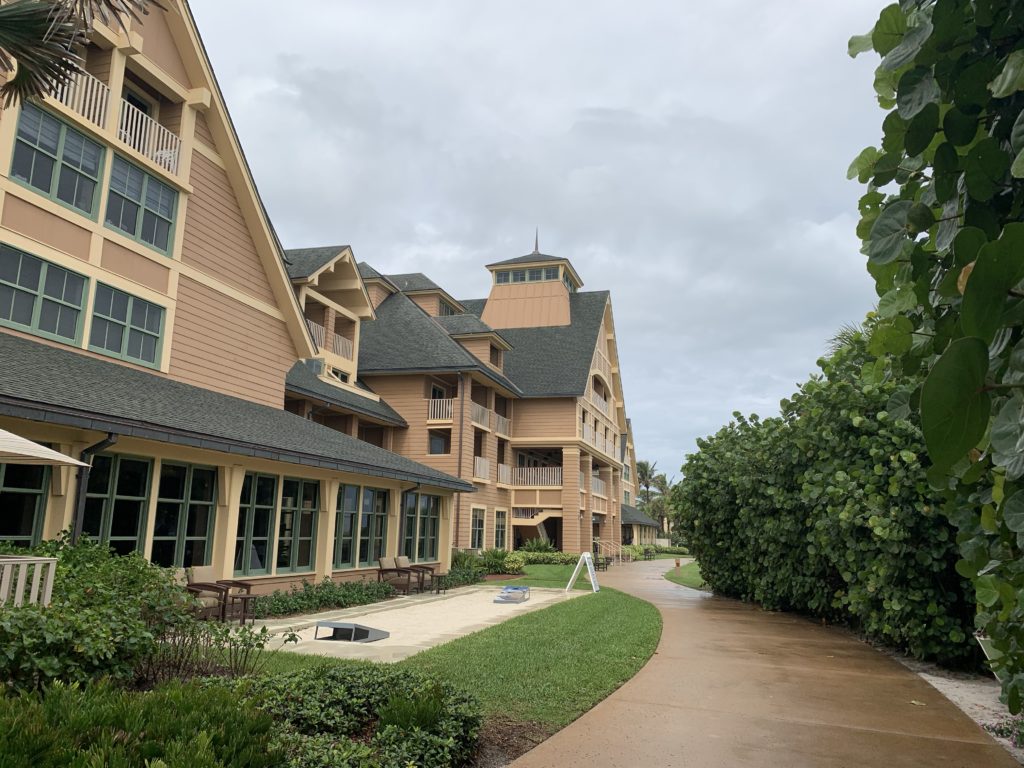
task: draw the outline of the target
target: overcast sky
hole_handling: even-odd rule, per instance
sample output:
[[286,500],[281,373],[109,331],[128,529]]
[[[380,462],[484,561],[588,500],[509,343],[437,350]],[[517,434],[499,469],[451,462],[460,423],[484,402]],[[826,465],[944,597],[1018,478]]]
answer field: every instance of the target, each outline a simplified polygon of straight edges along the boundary
[[589,289],[611,289],[628,412],[633,421],[638,455],[675,474],[699,437],[716,431],[736,410],[767,415],[813,370],[828,338],[845,322],[860,320],[875,298],[854,231],[860,187],[844,178],[850,159],[879,136],[882,113],[873,99],[873,57],[847,58],[846,39],[869,29],[884,3],[879,0],[682,3],[675,1],[492,1],[192,0],[192,6],[263,198],[286,248],[351,243],[356,255],[386,273],[423,271],[459,299],[485,297],[490,284],[484,263],[530,253],[538,226],[542,252],[570,258]]

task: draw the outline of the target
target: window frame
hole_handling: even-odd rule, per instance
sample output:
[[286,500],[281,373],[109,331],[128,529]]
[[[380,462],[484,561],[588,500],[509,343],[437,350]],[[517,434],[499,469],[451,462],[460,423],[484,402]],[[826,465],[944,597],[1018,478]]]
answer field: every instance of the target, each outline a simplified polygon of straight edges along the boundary
[[[427,454],[435,456],[451,455],[452,449],[452,429],[428,429],[428,436]],[[434,452],[432,449],[432,441],[435,437],[440,439],[444,437],[444,433],[447,433],[446,441],[447,451],[443,452]]]
[[[160,504],[178,504],[176,531],[174,536],[165,536],[157,535],[155,527],[150,542],[150,560],[152,561],[153,545],[158,541],[174,541],[174,550],[171,565],[163,567],[183,568],[210,565],[212,560],[217,504],[219,473],[216,467],[175,461],[161,461],[160,478],[155,478],[156,507],[155,516],[161,515]],[[183,467],[186,471],[182,499],[175,499],[161,496],[161,484],[163,477],[163,472],[166,467]],[[188,522],[193,506],[209,506],[209,512],[204,536],[187,535]],[[193,483],[195,470],[213,473],[212,493],[210,500],[196,499],[193,495]],[[184,564],[185,542],[199,540],[205,541],[203,562]]]
[[[294,477],[284,477],[281,483],[278,522],[274,539],[274,573],[309,573],[316,569],[316,546],[318,530],[318,521],[322,497],[321,481]],[[289,565],[283,566],[278,562],[282,552],[281,544],[285,537],[281,527],[285,524],[286,513],[294,514],[289,544]],[[297,495],[294,504],[285,506],[285,485],[290,482],[298,482]],[[300,543],[309,540],[310,545],[308,565],[298,565]],[[304,506],[306,486],[315,486],[315,498],[311,509]],[[310,534],[306,536],[302,535],[302,516],[308,512],[311,516]]]
[[[359,536],[359,543],[357,557],[358,568],[373,568],[376,560],[385,555],[387,544],[387,525],[390,500],[390,493],[387,489],[368,487],[363,486],[360,501]],[[369,557],[376,549],[375,545],[379,545],[379,554],[375,557]],[[368,498],[370,502],[370,511],[366,509]],[[365,552],[363,543],[364,537],[367,543]],[[379,503],[377,499],[383,499],[383,506]],[[368,524],[364,525],[364,515]]]
[[26,536],[21,535],[9,537],[0,536],[0,541],[15,546],[33,547],[38,545],[42,539],[42,535],[49,496],[49,485],[51,477],[51,468],[43,465],[41,483],[39,488],[23,488],[6,485],[6,478],[7,468],[16,465],[0,462],[0,496],[7,494],[30,496],[35,496],[35,508],[33,514],[32,531]]
[[[133,551],[141,553],[145,551],[149,512],[149,501],[153,494],[154,462],[151,458],[125,454],[98,454],[92,459],[103,458],[112,460],[106,493],[89,492],[88,485],[85,490],[87,499],[103,499],[103,505],[101,514],[99,534],[95,537],[97,541],[109,547],[113,541],[137,541]],[[140,497],[119,494],[117,490],[122,465],[124,461],[137,461],[145,464],[147,469],[145,488],[145,495]],[[112,537],[110,533],[112,527],[115,508],[118,501],[130,501],[141,504],[135,537],[122,536]],[[94,476],[90,472],[90,479]]]
[[[508,510],[495,509],[495,515],[494,538],[494,548],[503,549],[507,549],[508,537]],[[499,528],[501,532],[501,544],[498,536]]]
[[[240,498],[239,513],[239,524],[234,532],[235,544],[235,554],[232,573],[237,576],[272,575],[275,553],[277,511],[280,505],[282,486],[279,475],[250,471],[245,473],[245,478],[251,478],[250,492],[248,500],[244,495]],[[260,536],[257,540],[266,540],[267,545],[263,569],[252,569],[249,554],[252,548],[255,513],[259,510],[269,510],[266,536]],[[271,479],[274,483],[274,500],[271,505],[257,504],[257,487],[260,479]],[[234,567],[238,560],[240,538],[242,542],[244,560],[241,568]],[[238,527],[244,527],[242,536],[238,536]]]
[[[19,111],[15,132],[14,144],[11,155],[11,166],[9,170],[9,179],[22,187],[46,198],[58,205],[94,221],[98,221],[103,182],[105,175],[108,147],[36,104],[25,104]],[[94,185],[91,210],[87,211],[59,198],[57,194],[62,169],[66,163],[63,156],[68,131],[78,134],[86,141],[98,147],[100,152],[96,178],[81,169],[68,164],[68,169],[93,181]],[[19,141],[37,152],[43,152],[55,162],[51,175],[49,189],[44,190],[19,177],[14,174],[14,163]],[[22,118],[27,108],[37,109],[43,116],[55,120],[60,126],[56,155],[52,155],[46,150],[29,143],[18,135]]]
[[[175,244],[175,231],[177,226],[181,195],[179,190],[156,175],[137,165],[121,155],[114,153],[107,185],[107,206],[102,219],[105,227],[168,257],[172,256]],[[142,173],[143,177],[140,199],[137,201],[112,188],[113,172],[118,160],[123,161],[130,169],[134,169]],[[108,218],[110,211],[112,199],[116,195],[139,207],[136,215],[134,232],[130,232],[110,222]],[[151,179],[171,190],[173,194],[172,214],[169,220],[156,210],[147,207],[147,197]],[[146,210],[160,219],[168,222],[168,241],[165,249],[142,238],[142,229]]]
[[[357,485],[349,484],[342,484],[339,489],[335,512],[336,517],[335,532],[335,538],[332,555],[332,570],[339,570],[353,569],[358,567],[358,548],[360,536],[359,530],[362,494],[363,488]],[[345,493],[346,489],[355,489],[355,507],[349,510],[344,509]],[[346,539],[350,541],[350,557],[347,561],[342,559],[343,546]],[[344,536],[344,525],[345,517],[350,517],[352,523],[350,535]]]
[[502,270],[495,273],[495,282],[500,285],[509,284],[511,280],[510,270]]
[[484,543],[485,522],[486,516],[486,509],[480,508],[471,508],[471,515],[470,544],[470,549],[483,549]]
[[[46,260],[8,244],[0,242],[0,253],[5,247],[19,255],[21,259],[33,259],[41,264],[36,290],[28,289],[16,283],[11,283],[0,278],[0,286],[9,286],[12,290],[34,294],[32,317],[29,325],[24,325],[13,320],[0,318],[0,326],[8,327],[65,344],[81,346],[85,327],[84,321],[89,303],[89,293],[90,281],[88,277],[58,264]],[[70,338],[39,328],[39,322],[45,300],[62,306],[77,309],[78,313],[74,338]],[[80,304],[77,308],[71,303],[63,299],[50,296],[45,293],[47,275],[52,267],[82,280],[82,295]]]
[[[122,294],[128,298],[126,317],[124,321],[102,313],[97,309],[95,298],[93,303],[92,320],[90,327],[89,350],[101,354],[132,363],[156,369],[161,369],[164,338],[166,327],[167,308],[97,280],[96,296],[97,300],[101,289],[105,288],[117,293]],[[160,311],[160,329],[156,336],[155,354],[153,362],[131,356],[127,351],[131,330],[137,331],[148,336],[154,336],[153,332],[143,327],[135,326],[131,319],[134,306],[136,301],[142,302]],[[105,347],[95,344],[93,338],[93,328],[97,318],[109,323],[121,326],[123,330],[120,352],[115,352]]]

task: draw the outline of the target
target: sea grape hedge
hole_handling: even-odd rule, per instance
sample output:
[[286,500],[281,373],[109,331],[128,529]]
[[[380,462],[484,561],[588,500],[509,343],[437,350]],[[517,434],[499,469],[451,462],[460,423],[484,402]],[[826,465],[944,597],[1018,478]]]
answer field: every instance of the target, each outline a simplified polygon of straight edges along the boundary
[[873,364],[859,332],[830,357],[819,361],[823,373],[804,383],[790,400],[783,400],[780,417],[763,419],[735,414],[735,421],[698,443],[700,451],[687,457],[673,500],[678,523],[707,583],[718,593],[756,602],[769,609],[792,610],[851,625],[870,638],[921,657],[951,663],[976,653],[969,639],[974,615],[974,596],[970,584],[954,570],[957,559],[954,530],[939,510],[937,495],[927,484],[920,430],[898,399],[890,404],[897,383],[861,384],[862,367]]

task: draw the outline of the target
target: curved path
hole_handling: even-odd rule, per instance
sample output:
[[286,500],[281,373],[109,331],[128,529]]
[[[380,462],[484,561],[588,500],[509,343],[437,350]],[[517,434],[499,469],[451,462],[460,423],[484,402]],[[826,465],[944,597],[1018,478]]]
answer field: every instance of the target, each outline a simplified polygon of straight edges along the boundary
[[751,606],[675,585],[662,577],[672,562],[664,560],[615,566],[600,575],[602,583],[649,601],[660,609],[665,626],[655,655],[636,676],[585,715],[511,764],[516,768],[548,768],[561,765],[727,768],[783,766],[787,768],[920,767],[1018,768],[1018,763],[960,710],[927,683],[894,660],[846,634],[792,615],[765,612]]

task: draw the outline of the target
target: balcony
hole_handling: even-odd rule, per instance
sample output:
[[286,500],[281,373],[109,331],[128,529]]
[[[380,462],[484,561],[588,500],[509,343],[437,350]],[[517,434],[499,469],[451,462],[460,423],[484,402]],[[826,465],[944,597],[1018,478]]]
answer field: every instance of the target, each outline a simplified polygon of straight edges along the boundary
[[602,435],[596,434],[593,428],[588,424],[581,424],[581,436],[584,442],[611,457],[618,459],[618,438],[606,438]]
[[511,437],[511,420],[508,418],[495,413],[495,432],[506,437]]
[[610,415],[610,408],[609,401],[592,390],[590,396],[590,401],[596,408],[607,416]]
[[491,411],[486,407],[471,401],[471,412],[470,410],[471,421],[480,426],[489,430],[490,428],[490,417]]
[[0,555],[0,606],[7,604],[18,606],[35,604],[45,607],[50,603],[57,562],[55,558]]
[[512,485],[512,468],[510,465],[498,463],[497,470],[498,483],[504,485]]
[[102,128],[106,123],[110,95],[109,88],[106,84],[85,72],[79,72],[74,75],[65,83],[55,86],[51,94],[54,99],[95,125]]
[[606,497],[607,495],[607,483],[603,480],[597,477],[591,477],[591,493]]
[[596,349],[592,362],[592,370],[599,372],[610,385],[612,382],[612,377],[611,364],[605,355]]
[[179,137],[137,108],[122,99],[118,130],[118,137],[123,142],[170,173],[177,175],[181,141]]
[[490,462],[486,457],[478,456],[474,456],[473,476],[474,480],[488,481],[490,473]]
[[511,469],[511,485],[519,487],[562,487],[562,467],[516,467]]
[[450,398],[445,398],[441,399],[427,399],[428,407],[427,421],[434,421],[451,422],[453,418],[453,409],[454,399]]
[[353,357],[353,346],[352,341],[336,333],[331,334],[331,339],[327,339],[327,332],[323,325],[307,318],[306,323],[312,337],[319,350],[327,351],[351,361]]

